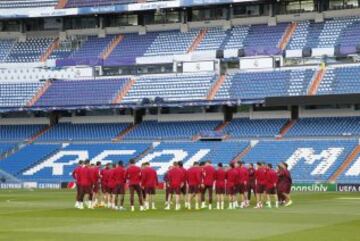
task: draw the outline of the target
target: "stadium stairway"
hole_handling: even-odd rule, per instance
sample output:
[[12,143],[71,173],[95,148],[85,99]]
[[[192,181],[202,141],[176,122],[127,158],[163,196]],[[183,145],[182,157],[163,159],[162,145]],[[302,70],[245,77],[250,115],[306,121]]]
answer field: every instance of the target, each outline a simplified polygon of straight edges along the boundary
[[56,4],[55,9],[61,9],[65,7],[68,1],[69,0],[59,0],[57,6]]
[[153,150],[154,150],[156,146],[160,144],[161,143],[156,144],[156,145],[153,143],[141,153],[136,157],[134,158],[137,162],[138,161],[142,159],[149,153]]
[[50,55],[51,57],[51,55],[55,49],[59,47],[60,40],[57,36],[57,38],[55,38],[53,42],[50,45],[46,51],[42,54],[40,58],[40,62],[44,63],[45,62],[46,62],[49,57]]
[[52,84],[51,81],[47,80],[46,82],[38,91],[31,99],[26,105],[26,107],[32,107],[42,96],[48,89],[51,85]]
[[130,123],[128,127],[120,132],[113,140],[113,142],[117,142],[122,140],[128,133],[134,130],[137,126],[137,124]]
[[202,28],[204,29],[201,29],[199,33],[187,51],[187,53],[190,53],[196,50],[196,49],[202,41],[206,35],[206,34],[208,30],[207,28]]
[[136,80],[134,79],[130,79],[126,84],[118,93],[115,97],[112,102],[114,104],[119,104],[127,94],[135,83],[136,83]]
[[207,97],[207,101],[208,100],[210,101],[214,99],[218,91],[221,87],[225,81],[226,77],[226,75],[221,75],[212,86],[208,93]]
[[49,125],[47,126],[38,132],[33,135],[28,141],[27,143],[29,144],[33,143],[41,136],[46,132],[52,128],[52,125]]
[[291,128],[296,124],[297,120],[293,120],[295,119],[287,121],[281,129],[279,133],[276,138],[278,140],[282,139]]
[[117,45],[121,43],[121,42],[124,38],[124,35],[122,34],[120,34],[115,37],[114,38],[104,50],[104,51],[101,53],[100,58],[104,60],[108,58],[116,47],[117,47]]
[[294,23],[289,24],[283,36],[282,37],[281,41],[279,43],[278,48],[282,49],[280,50],[285,50],[293,35],[296,30],[297,26],[297,23],[293,22]]
[[223,121],[225,122],[221,122],[217,127],[216,126],[214,130],[217,131],[221,131],[231,122],[227,121]]
[[316,95],[319,87],[324,76],[325,76],[326,70],[326,66],[323,64],[321,64],[319,68],[315,74],[314,77],[310,83],[308,90],[308,95]]
[[352,151],[341,165],[334,173],[329,179],[328,182],[335,183],[337,179],[349,166],[360,153],[360,145],[357,145]]
[[252,148],[256,146],[259,141],[250,141],[249,145],[244,149],[240,152],[239,152],[237,156],[234,157],[233,161],[237,162],[238,161],[242,160],[243,158],[244,157],[250,152]]

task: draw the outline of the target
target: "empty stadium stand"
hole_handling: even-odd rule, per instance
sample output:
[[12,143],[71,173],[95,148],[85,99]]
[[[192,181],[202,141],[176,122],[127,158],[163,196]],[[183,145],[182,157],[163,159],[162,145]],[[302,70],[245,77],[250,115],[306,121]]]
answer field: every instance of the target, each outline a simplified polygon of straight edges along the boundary
[[117,94],[128,80],[124,78],[117,79],[107,79],[85,80],[76,80],[72,81],[62,80],[54,81],[45,93],[36,101],[35,106],[70,106],[93,105],[110,105]]
[[283,96],[306,95],[309,84],[314,74],[314,69],[292,69],[290,70],[270,70],[245,72],[237,72],[229,73],[224,83],[215,97],[215,99],[262,99],[268,96]]
[[0,9],[2,8],[6,9],[15,8],[25,8],[44,7],[49,7],[54,6],[57,4],[58,0],[36,0],[32,1],[26,0],[3,0],[1,1],[0,2]]
[[32,83],[0,83],[0,107],[6,108],[7,107],[18,107],[25,106],[42,86],[43,86],[43,82],[36,82]]
[[357,144],[357,141],[345,140],[323,140],[319,141],[305,140],[297,140],[295,141],[261,141],[242,159],[246,162],[253,162],[251,163],[262,162],[271,163],[275,165],[282,161],[286,161],[289,165],[294,182],[308,182],[312,183],[317,182],[326,182],[333,173],[339,168],[341,164],[346,158]]
[[347,169],[345,169],[343,173],[337,178],[337,182],[342,183],[359,183],[360,181],[359,179],[360,175],[360,155],[357,155],[355,159],[351,162]]
[[246,118],[242,118],[240,119],[235,119],[230,122],[223,130],[224,132],[233,137],[274,137],[279,134],[279,132],[282,127],[287,121],[286,119],[276,119],[272,120],[266,119],[253,120]]
[[30,138],[46,126],[47,125],[0,125],[0,140],[5,141],[22,141],[26,139]]
[[11,48],[11,49],[4,62],[13,63],[39,62],[41,56],[47,49],[53,41],[53,39],[51,38],[30,38],[25,41],[26,42],[21,42],[17,41]]
[[125,136],[125,139],[139,139],[137,140],[146,139],[150,139],[154,140],[159,139],[189,139],[193,136],[198,134],[202,131],[209,131],[214,130],[216,126],[221,122],[219,121],[186,121],[166,122],[148,121],[144,121]]
[[286,136],[356,136],[360,135],[360,117],[329,117],[327,118],[305,118],[299,119],[293,127],[287,132]]
[[128,123],[104,123],[100,124],[100,123],[87,124],[65,123],[59,123],[51,128],[51,129],[42,135],[38,140],[41,141],[110,141],[114,138],[130,124]]
[[213,82],[216,81],[216,75],[211,73],[190,73],[188,74],[179,74],[157,75],[140,76],[130,90],[123,100],[124,103],[129,102],[138,102],[143,100],[143,98],[155,99],[156,97],[160,97],[167,101],[178,101],[201,100],[205,100],[208,92]]

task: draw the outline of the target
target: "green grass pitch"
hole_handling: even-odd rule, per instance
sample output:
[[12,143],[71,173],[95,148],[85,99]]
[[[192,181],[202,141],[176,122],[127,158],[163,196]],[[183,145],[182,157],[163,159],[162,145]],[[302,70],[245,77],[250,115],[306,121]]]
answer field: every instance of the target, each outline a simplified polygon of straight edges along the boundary
[[[189,211],[185,210],[177,211],[163,211],[163,194],[159,194],[157,205],[159,210],[143,212],[123,212],[106,209],[86,210],[77,210],[73,209],[74,201],[74,191],[64,190],[51,191],[47,190],[0,190],[0,241],[56,241],[60,240],[93,241],[105,241],[109,240],[124,241],[130,240],[139,241],[181,241],[185,240],[202,241],[263,240],[284,240],[291,241],[302,240],[327,241],[331,240],[338,241],[360,240],[360,195],[356,193],[293,193],[293,199],[295,204],[288,208],[256,210],[252,208],[244,210],[228,210],[218,211],[214,210]],[[128,195],[126,200],[128,204]]]

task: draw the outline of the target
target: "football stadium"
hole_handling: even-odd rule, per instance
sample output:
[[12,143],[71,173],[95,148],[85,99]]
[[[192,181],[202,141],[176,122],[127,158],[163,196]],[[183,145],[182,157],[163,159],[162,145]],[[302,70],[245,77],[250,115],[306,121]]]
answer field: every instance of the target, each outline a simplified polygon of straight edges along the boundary
[[40,241],[85,240],[184,241],[287,240],[346,241],[359,240],[360,214],[360,0],[0,0],[0,241]]

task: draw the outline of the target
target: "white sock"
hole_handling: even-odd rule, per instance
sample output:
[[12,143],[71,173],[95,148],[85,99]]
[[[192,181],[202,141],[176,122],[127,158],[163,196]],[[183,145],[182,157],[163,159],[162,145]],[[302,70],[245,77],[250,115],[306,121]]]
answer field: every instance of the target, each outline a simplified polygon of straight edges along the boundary
[[220,209],[220,202],[217,202],[217,209]]
[[221,204],[221,209],[224,209],[224,201],[222,201]]

